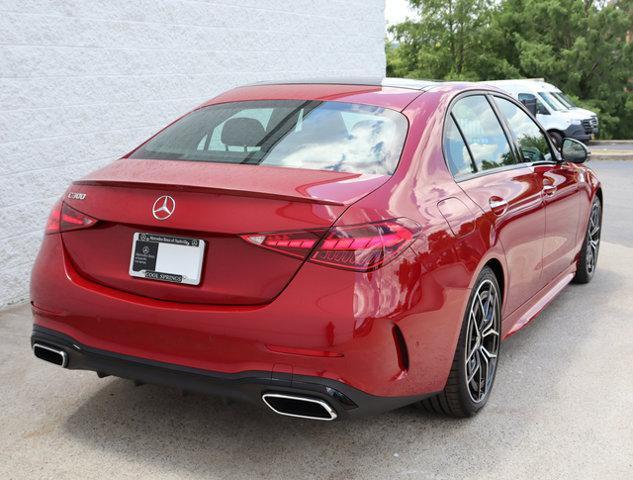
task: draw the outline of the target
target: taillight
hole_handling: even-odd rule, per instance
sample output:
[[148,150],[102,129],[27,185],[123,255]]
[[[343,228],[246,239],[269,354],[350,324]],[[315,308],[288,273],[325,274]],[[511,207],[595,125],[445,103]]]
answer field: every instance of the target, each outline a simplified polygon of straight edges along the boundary
[[58,201],[53,208],[48,219],[45,231],[46,234],[60,233],[79,229],[88,228],[96,224],[97,220],[74,209],[62,201]]
[[411,220],[400,218],[380,222],[349,226],[335,226],[328,230],[300,231],[279,233],[242,235],[243,239],[255,245],[316,263],[330,266],[358,271],[367,271],[375,269],[389,262],[410,245],[420,232],[420,226]]
[[248,242],[267,249],[284,253],[299,258],[304,259],[308,254],[316,245],[326,232],[328,230],[324,229],[323,230],[301,231],[242,235],[242,238]]
[[336,226],[331,229],[310,256],[310,261],[322,264],[364,271],[372,270],[392,260],[410,244],[420,232],[420,227],[412,221],[405,219],[396,219],[382,222],[353,226]]

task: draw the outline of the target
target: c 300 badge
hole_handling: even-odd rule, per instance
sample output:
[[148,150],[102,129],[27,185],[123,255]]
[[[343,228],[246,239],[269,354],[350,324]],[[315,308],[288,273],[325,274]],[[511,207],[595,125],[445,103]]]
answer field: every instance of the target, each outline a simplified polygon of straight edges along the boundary
[[67,196],[67,198],[77,200],[83,200],[86,198],[86,194],[85,193],[75,192],[69,192]]

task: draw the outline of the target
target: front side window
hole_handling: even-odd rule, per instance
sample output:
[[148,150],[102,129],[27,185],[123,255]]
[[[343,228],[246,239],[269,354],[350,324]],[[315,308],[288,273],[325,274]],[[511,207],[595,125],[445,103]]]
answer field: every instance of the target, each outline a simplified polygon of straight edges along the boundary
[[453,106],[452,114],[454,119],[461,131],[472,155],[477,171],[483,171],[515,164],[516,162],[505,134],[488,100],[482,95],[473,95],[461,99]]
[[408,128],[407,119],[400,113],[380,107],[337,102],[278,100],[238,102],[213,105],[199,109],[187,115],[148,141],[132,154],[130,158],[179,160],[288,167],[370,174],[392,174],[397,167]]
[[511,101],[500,97],[495,97],[495,101],[502,115],[506,118],[509,125],[518,142],[524,162],[550,161],[553,158],[545,135],[529,115]]
[[529,103],[536,102],[536,113],[544,115],[550,115],[550,112],[542,101],[534,95],[530,93],[521,93],[517,95],[520,102]]

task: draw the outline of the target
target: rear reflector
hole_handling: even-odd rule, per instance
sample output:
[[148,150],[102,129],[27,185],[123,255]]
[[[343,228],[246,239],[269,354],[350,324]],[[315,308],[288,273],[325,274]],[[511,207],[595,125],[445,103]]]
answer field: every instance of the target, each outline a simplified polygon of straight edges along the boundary
[[324,350],[320,350],[299,348],[274,345],[267,344],[266,347],[270,350],[279,353],[284,353],[288,354],[309,356],[326,357],[343,357],[344,354],[337,352]]
[[58,201],[53,208],[46,225],[45,233],[48,234],[58,233],[92,227],[97,223],[97,220],[74,209],[62,201]]
[[380,222],[349,226],[335,226],[328,230],[304,231],[277,233],[263,233],[243,235],[243,239],[255,245],[316,263],[334,267],[360,271],[371,271],[389,262],[410,245],[420,232],[420,226],[411,220],[400,218]]

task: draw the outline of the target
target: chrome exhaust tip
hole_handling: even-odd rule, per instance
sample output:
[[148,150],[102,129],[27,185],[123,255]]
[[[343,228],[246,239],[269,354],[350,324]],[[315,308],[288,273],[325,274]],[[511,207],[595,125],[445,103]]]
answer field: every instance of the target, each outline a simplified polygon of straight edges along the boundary
[[68,356],[66,352],[57,348],[56,348],[38,343],[34,343],[32,347],[34,355],[39,358],[43,360],[60,366],[65,369],[68,363]]
[[331,421],[337,419],[337,412],[325,401],[320,399],[287,394],[275,393],[267,393],[262,395],[262,399],[267,406],[274,412],[280,415],[314,420]]

